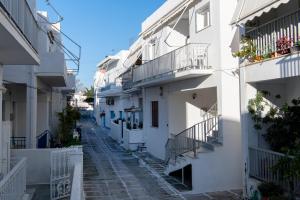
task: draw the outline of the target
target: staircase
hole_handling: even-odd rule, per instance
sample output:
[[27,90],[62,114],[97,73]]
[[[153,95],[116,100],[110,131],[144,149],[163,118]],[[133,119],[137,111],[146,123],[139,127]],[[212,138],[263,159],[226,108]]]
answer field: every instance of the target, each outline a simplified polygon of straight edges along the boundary
[[166,149],[166,161],[168,164],[170,160],[175,161],[179,158],[188,153],[192,154],[191,156],[195,158],[199,152],[204,151],[214,151],[214,146],[222,144],[221,136],[219,133],[219,121],[220,117],[217,113],[217,104],[214,104],[203,116],[203,121],[192,126],[192,127],[188,128],[177,134],[168,139],[165,147]]

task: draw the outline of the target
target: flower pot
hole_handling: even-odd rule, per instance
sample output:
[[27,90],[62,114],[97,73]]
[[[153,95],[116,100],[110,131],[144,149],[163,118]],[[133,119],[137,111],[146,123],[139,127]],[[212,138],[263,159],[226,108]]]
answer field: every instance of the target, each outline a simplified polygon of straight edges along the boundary
[[300,46],[296,45],[298,46],[294,46],[290,48],[291,53],[296,53],[300,51]]
[[278,52],[272,52],[271,54],[271,58],[276,58],[278,56],[277,53]]

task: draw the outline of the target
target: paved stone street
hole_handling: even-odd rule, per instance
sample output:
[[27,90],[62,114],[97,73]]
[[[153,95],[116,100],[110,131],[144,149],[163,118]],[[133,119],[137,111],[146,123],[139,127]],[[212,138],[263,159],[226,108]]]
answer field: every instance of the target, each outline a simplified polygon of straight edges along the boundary
[[141,161],[141,159],[131,153],[124,150],[114,141],[107,135],[107,131],[96,127],[92,122],[88,121],[81,122],[83,136],[82,141],[84,153],[84,189],[87,200],[94,200],[98,199],[109,200],[163,200],[190,199],[190,200],[215,199],[238,199],[236,195],[231,193],[224,193],[220,198],[204,195],[188,195],[184,196],[168,183],[165,179],[160,176],[160,173],[154,173],[155,169],[149,169],[148,165]]

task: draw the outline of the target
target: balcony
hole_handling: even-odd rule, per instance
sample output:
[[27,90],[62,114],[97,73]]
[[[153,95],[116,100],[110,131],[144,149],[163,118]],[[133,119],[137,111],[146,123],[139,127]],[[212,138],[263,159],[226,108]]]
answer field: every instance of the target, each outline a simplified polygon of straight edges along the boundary
[[212,68],[208,64],[208,44],[189,44],[179,48],[169,53],[147,62],[142,65],[138,66],[133,69],[133,82],[138,86],[151,86],[159,84],[164,83],[196,77],[209,75],[213,73]]
[[66,87],[63,87],[62,90],[64,93],[73,93],[75,92],[76,84],[76,75],[73,73],[68,72],[67,75],[66,83]]
[[255,55],[252,60],[246,63],[246,82],[253,82],[277,79],[298,76],[300,75],[300,71],[298,67],[300,62],[299,51],[300,53],[300,17],[299,19],[300,10],[298,10],[289,14],[274,18],[266,23],[259,25],[250,27],[246,27],[245,35],[251,39],[256,50]]
[[59,51],[54,51],[56,52],[52,52],[44,53],[41,57],[41,63],[36,74],[38,78],[49,85],[53,87],[66,87],[67,74],[67,70],[65,66],[65,57],[63,52]]
[[38,41],[37,39],[38,29],[38,25],[33,12],[32,11],[26,0],[10,1],[12,0],[0,0],[0,47],[1,51],[0,58],[1,63],[7,65],[20,65],[24,64],[33,65],[38,65],[40,61],[39,60],[37,52]]
[[100,90],[99,97],[109,97],[118,96],[121,92],[122,94],[122,89],[121,84],[110,83],[106,85],[106,86],[99,89]]

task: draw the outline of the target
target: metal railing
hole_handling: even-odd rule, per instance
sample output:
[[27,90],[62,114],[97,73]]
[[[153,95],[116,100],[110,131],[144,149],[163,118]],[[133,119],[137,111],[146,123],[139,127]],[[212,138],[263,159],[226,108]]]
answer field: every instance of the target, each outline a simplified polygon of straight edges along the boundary
[[[253,28],[248,27],[245,35],[251,38],[257,50],[256,55],[261,56],[275,52],[281,51],[286,50],[284,51],[289,51],[289,49],[282,49],[287,48],[294,45],[300,41],[300,19],[299,17],[300,13],[300,9],[294,12],[280,17],[272,20],[267,23],[261,25]],[[278,41],[284,38],[286,39],[285,45],[281,47],[277,45]]]
[[49,143],[51,132],[49,130],[45,130],[45,131],[36,137],[37,145],[36,143],[37,148],[45,148],[49,147]]
[[218,130],[219,128],[219,120],[220,116],[216,116],[211,118],[210,118],[198,123],[174,136],[168,140],[165,147],[166,147],[166,159],[167,163],[170,159],[176,159],[176,157],[183,154],[188,152],[192,152],[194,153],[194,157],[196,157],[197,151],[203,144],[208,144],[212,142],[212,140],[219,142],[221,137]]
[[12,169],[0,182],[0,199],[3,200],[22,200],[26,190],[26,159],[24,158],[16,164]]
[[133,69],[133,82],[143,81],[144,80],[151,79],[178,72],[185,71],[193,69],[203,69],[201,70],[210,69],[208,65],[208,44],[188,44],[155,59],[147,62],[142,65],[138,66]]
[[[278,164],[280,160],[286,157],[284,154],[260,148],[254,147],[249,147],[249,173],[250,177],[252,177],[262,181],[276,183],[283,186],[284,188],[288,187],[288,181],[283,179],[283,174],[281,174],[279,170],[274,170],[276,169],[274,167]],[[300,179],[295,177],[294,185],[299,187],[300,183]]]
[[[81,189],[77,192],[83,192],[82,187],[82,163],[83,165],[82,156],[82,147],[71,147],[69,148],[61,149],[51,152],[51,167],[50,188],[51,200],[67,199],[71,198],[72,190],[75,189]],[[73,180],[77,180],[74,183]],[[74,190],[73,193],[74,195]],[[82,198],[77,198],[80,199]]]
[[26,137],[11,137],[11,149],[25,149],[26,147]]
[[6,12],[8,17],[9,17],[31,45],[35,51],[37,51],[38,43],[37,37],[38,35],[38,31],[39,27],[35,17],[29,5],[26,0],[0,0],[0,8],[1,8]]

